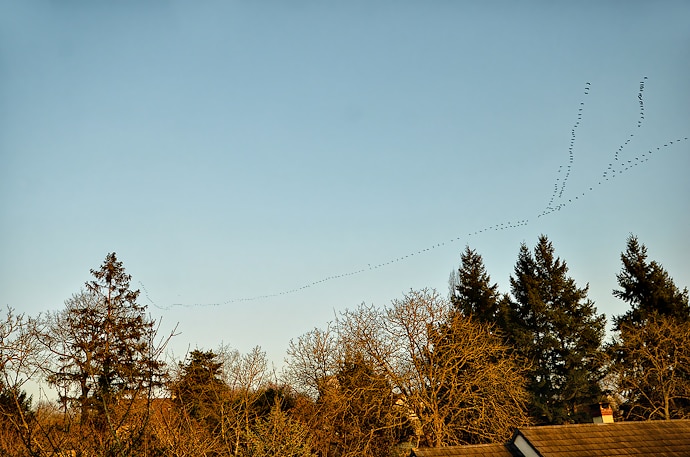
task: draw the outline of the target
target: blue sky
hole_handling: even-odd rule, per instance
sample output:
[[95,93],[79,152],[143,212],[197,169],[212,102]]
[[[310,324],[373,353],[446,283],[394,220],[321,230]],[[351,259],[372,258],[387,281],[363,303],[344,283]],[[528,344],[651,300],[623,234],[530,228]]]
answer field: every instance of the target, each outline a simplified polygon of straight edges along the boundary
[[329,2],[37,1],[0,1],[0,304],[31,314],[59,309],[113,250],[117,253],[152,313],[167,329],[179,322],[180,334],[170,346],[180,356],[189,347],[216,348],[221,342],[244,352],[259,344],[278,365],[290,340],[332,319],[335,313],[363,302],[384,306],[411,288],[433,287],[445,293],[449,276],[466,244],[482,253],[488,271],[504,293],[522,241],[534,247],[540,234],[547,234],[579,285],[590,284],[590,296],[607,316],[624,312],[627,306],[611,296],[627,235],[636,234],[681,287],[690,285],[690,179],[690,3],[684,1],[526,2],[370,1]]

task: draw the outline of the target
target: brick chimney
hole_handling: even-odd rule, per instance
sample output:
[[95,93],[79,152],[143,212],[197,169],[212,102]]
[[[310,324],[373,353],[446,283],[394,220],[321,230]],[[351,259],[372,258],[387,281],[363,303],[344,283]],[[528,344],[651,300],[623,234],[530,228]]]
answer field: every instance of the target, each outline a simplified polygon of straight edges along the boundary
[[592,415],[593,423],[612,423],[614,422],[612,409],[609,403],[600,403],[598,404],[592,405],[590,410]]

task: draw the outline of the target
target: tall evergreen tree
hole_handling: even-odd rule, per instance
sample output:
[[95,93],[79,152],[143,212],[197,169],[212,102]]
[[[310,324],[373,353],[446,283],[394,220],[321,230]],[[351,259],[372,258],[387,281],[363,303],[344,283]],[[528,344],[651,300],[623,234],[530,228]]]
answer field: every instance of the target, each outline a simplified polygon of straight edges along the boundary
[[123,266],[114,253],[109,253],[99,270],[90,270],[95,279],[86,283],[87,290],[66,301],[66,309],[52,317],[48,333],[44,336],[47,347],[56,355],[57,364],[48,380],[60,388],[62,399],[66,404],[76,404],[80,409],[82,422],[95,420],[105,427],[112,427],[112,412],[122,398],[134,399],[139,395],[150,395],[150,389],[159,384],[164,364],[158,359],[163,347],[155,347],[156,323],[145,314],[146,307],[137,303],[139,291],[130,289],[131,276],[126,273]]
[[467,246],[461,256],[461,264],[455,275],[451,276],[451,302],[455,310],[466,316],[482,322],[494,323],[498,317],[501,300],[496,283],[492,284],[491,279],[485,268],[482,256]]
[[597,314],[594,303],[587,298],[588,286],[580,289],[569,275],[566,263],[555,256],[553,244],[542,234],[532,254],[523,242],[514,271],[510,279],[513,299],[510,303],[505,328],[517,351],[532,362],[529,387],[531,398],[531,414],[536,422],[553,424],[577,421],[581,419],[576,413],[576,406],[597,401],[600,394],[599,380],[601,375],[599,354],[605,330],[605,316]]
[[647,258],[647,248],[638,241],[637,237],[632,235],[627,239],[626,251],[621,254],[621,259],[623,267],[617,278],[620,289],[613,290],[613,295],[629,303],[631,308],[628,312],[615,318],[616,328],[620,328],[621,323],[626,322],[636,325],[643,325],[651,316],[658,315],[673,318],[682,321],[690,321],[690,307],[687,287],[680,291],[668,273],[660,264],[655,261],[649,262]]
[[607,349],[610,360],[609,368],[616,391],[622,401],[621,410],[627,419],[647,420],[658,418],[666,419],[690,417],[690,369],[687,364],[690,359],[690,308],[687,288],[680,290],[665,269],[655,261],[648,261],[647,248],[633,234],[627,239],[625,252],[621,253],[622,269],[617,277],[620,288],[613,291],[613,295],[630,304],[630,311],[615,317],[615,334]]

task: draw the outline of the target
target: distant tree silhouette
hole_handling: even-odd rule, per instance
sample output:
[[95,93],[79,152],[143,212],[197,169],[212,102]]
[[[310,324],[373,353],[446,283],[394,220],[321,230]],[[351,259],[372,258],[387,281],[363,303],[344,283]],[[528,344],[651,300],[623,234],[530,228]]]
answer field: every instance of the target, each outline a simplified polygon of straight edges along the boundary
[[181,371],[178,379],[175,379],[171,385],[171,389],[175,402],[193,419],[197,420],[212,431],[214,431],[221,426],[221,410],[220,406],[226,397],[228,388],[221,379],[223,363],[218,360],[218,355],[211,351],[194,350],[189,353],[186,364],[179,363]]

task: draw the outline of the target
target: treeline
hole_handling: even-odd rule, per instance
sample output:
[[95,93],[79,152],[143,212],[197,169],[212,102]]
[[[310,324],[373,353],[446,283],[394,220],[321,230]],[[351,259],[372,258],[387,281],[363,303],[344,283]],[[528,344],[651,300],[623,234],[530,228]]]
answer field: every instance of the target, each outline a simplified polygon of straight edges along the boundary
[[[648,260],[646,247],[631,235],[621,256],[622,266],[613,295],[629,304],[629,311],[613,318],[613,337],[605,339],[606,320],[588,297],[588,287],[577,285],[547,237],[541,236],[533,250],[522,244],[510,283],[510,293],[501,293],[485,269],[481,255],[468,247],[462,254],[459,268],[451,274],[449,296],[430,290],[411,291],[384,308],[364,305],[343,312],[323,328],[316,328],[289,343],[285,370],[275,374],[259,346],[245,355],[226,347],[192,350],[183,360],[165,361],[165,347],[175,334],[163,335],[130,286],[131,279],[114,253],[109,254],[82,290],[66,301],[63,310],[30,317],[8,309],[0,324],[0,454],[10,456],[304,456],[338,457],[407,455],[409,447],[498,442],[508,439],[515,427],[530,424],[557,424],[590,421],[589,405],[605,402],[613,406],[618,420],[668,419],[690,417],[690,308],[687,288],[680,290],[659,262]],[[56,400],[35,402],[26,394],[27,382],[36,382],[55,393]]]

